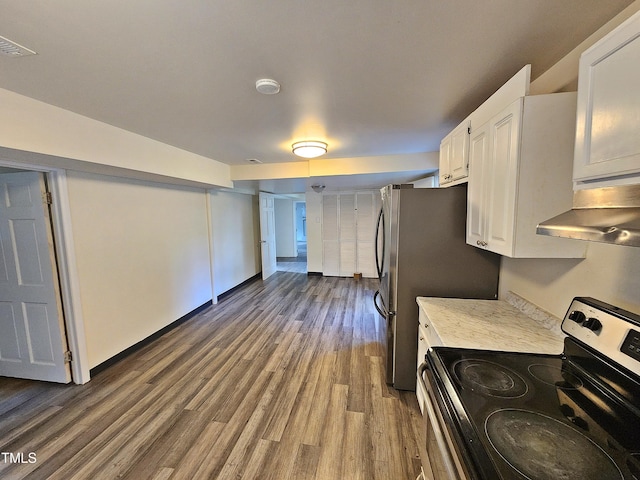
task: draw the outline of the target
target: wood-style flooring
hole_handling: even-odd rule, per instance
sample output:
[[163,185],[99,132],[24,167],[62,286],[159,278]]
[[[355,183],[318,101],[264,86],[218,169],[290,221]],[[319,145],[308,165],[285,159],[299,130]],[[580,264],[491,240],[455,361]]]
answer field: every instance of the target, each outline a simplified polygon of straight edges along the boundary
[[420,471],[418,451],[422,421],[414,393],[396,391],[385,384],[379,318],[372,305],[372,294],[377,282],[370,279],[330,278],[280,271],[265,281],[255,280],[132,355],[94,376],[86,385],[58,385],[0,377],[0,479],[237,479],[414,480]]

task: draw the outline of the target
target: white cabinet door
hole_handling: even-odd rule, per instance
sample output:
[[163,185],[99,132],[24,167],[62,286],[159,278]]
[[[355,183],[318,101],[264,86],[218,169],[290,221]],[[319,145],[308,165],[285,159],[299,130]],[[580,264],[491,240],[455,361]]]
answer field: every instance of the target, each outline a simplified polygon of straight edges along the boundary
[[447,135],[442,141],[440,146],[439,161],[439,181],[440,185],[446,184],[452,181],[450,162],[451,154],[451,137]]
[[469,131],[470,125],[469,121],[464,121],[442,140],[440,147],[439,165],[440,173],[440,183],[441,185],[467,178],[469,161],[468,155],[469,151]]
[[640,173],[640,136],[638,132],[640,121],[640,11],[584,53],[580,58],[579,76],[576,143],[574,162],[574,181],[591,181]]
[[469,157],[470,171],[467,218],[467,243],[478,247],[485,248],[497,253],[510,256],[513,250],[517,179],[519,158],[520,133],[523,104],[523,99],[519,99],[485,124],[472,132]]
[[559,212],[571,209],[572,194],[571,181],[576,96],[573,92],[520,98],[479,128],[472,130],[469,151],[470,172],[468,181],[467,230],[466,243],[506,256],[517,258],[582,258],[584,254],[584,243],[558,238],[536,235],[536,225]]
[[504,255],[508,255],[512,253],[516,202],[516,191],[519,159],[520,135],[523,99],[513,103],[498,116],[491,120],[489,126],[490,149],[489,162],[490,167],[486,179],[488,188],[487,197],[487,211],[486,240],[491,251]]
[[484,246],[486,235],[486,219],[485,206],[487,202],[485,198],[488,193],[488,188],[484,187],[488,182],[491,166],[489,160],[489,129],[490,123],[488,122],[483,125],[472,132],[470,141],[469,152],[469,178],[467,206],[467,243],[476,246]]
[[449,164],[450,168],[451,180],[454,181],[468,177],[468,167],[469,161],[468,157],[469,143],[469,122],[464,122],[451,133],[451,151]]

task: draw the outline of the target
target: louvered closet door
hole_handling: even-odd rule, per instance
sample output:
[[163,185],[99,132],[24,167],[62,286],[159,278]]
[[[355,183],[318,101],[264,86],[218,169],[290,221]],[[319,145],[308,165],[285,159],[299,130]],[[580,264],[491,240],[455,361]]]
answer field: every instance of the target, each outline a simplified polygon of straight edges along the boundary
[[323,275],[330,276],[339,276],[340,272],[340,254],[338,214],[338,195],[334,194],[324,194],[322,200],[322,209],[323,213],[322,222],[323,269]]
[[356,241],[357,245],[357,262],[356,271],[360,273],[365,277],[377,277],[375,262],[375,232],[377,216],[380,206],[380,195],[376,192],[362,192],[356,194],[356,220],[357,228],[356,233],[357,237]]
[[340,258],[340,276],[352,276],[356,271],[356,212],[355,208],[356,194],[340,194],[338,199],[339,217]]

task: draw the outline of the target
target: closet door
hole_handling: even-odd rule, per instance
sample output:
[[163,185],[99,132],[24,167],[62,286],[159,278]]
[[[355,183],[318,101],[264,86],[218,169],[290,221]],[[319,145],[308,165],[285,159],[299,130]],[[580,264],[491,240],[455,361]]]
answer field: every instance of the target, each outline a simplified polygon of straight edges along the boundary
[[356,271],[356,194],[340,194],[338,200],[339,222],[340,264],[340,276],[352,276]]
[[356,233],[357,237],[356,241],[357,245],[357,259],[356,272],[362,273],[363,277],[368,277],[373,278],[377,277],[375,262],[375,232],[377,216],[380,206],[380,194],[377,192],[360,192],[356,194],[356,220],[357,228]]
[[330,276],[339,276],[340,272],[340,251],[339,234],[338,211],[338,195],[334,194],[324,194],[322,200],[322,235],[323,257],[323,275]]

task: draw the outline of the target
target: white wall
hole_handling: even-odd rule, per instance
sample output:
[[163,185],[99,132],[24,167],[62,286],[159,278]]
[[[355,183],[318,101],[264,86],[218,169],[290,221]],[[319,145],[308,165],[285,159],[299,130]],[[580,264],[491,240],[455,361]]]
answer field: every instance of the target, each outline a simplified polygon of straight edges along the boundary
[[259,217],[257,196],[236,193],[225,191],[211,191],[209,195],[211,218],[213,256],[213,290],[216,297],[252,277],[261,271],[261,266],[259,244],[260,239],[259,228]]
[[158,184],[85,173],[68,172],[68,187],[82,309],[90,368],[94,367],[195,309],[212,298],[206,195],[204,190]]
[[517,259],[503,258],[500,275],[500,296],[504,295],[506,291],[511,290],[558,317],[563,317],[573,296],[590,296],[640,314],[640,248],[594,243],[590,243],[587,252],[587,258],[578,260]]
[[[66,169],[113,175],[130,176],[171,183],[189,183],[201,186],[232,186],[229,165],[147,138],[4,89],[0,89],[0,147],[20,151],[44,154],[36,160],[39,164]],[[29,154],[28,159],[32,160],[34,156]]]
[[276,198],[274,204],[275,213],[276,253],[276,257],[293,257],[297,256],[297,250],[295,238],[295,210],[294,201],[290,199],[282,199]]

